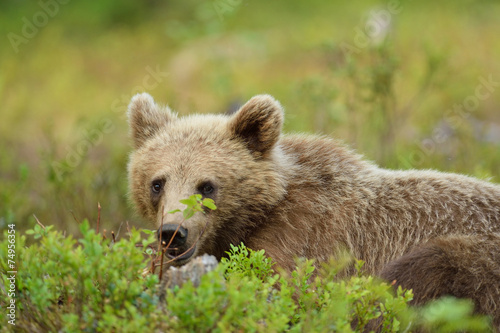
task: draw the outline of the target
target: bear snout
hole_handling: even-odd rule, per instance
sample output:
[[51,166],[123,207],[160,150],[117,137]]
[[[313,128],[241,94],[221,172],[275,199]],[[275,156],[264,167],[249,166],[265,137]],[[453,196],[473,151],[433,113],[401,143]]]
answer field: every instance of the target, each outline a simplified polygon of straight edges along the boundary
[[162,242],[162,247],[168,246],[165,253],[170,259],[181,260],[185,260],[190,258],[194,254],[195,250],[195,246],[190,247],[187,241],[188,237],[188,230],[177,224],[166,224],[158,229],[158,240]]
[[164,224],[161,229],[158,230],[158,239],[167,244],[172,240],[170,247],[178,247],[183,246],[186,242],[188,234],[188,230],[176,224]]

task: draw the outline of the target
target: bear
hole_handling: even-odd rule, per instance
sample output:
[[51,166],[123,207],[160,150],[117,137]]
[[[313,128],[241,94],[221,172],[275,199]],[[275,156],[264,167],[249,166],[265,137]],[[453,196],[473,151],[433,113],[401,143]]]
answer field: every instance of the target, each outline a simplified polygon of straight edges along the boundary
[[[474,298],[483,285],[491,285],[483,291],[498,290],[500,265],[498,254],[500,243],[496,234],[500,234],[500,185],[462,175],[429,170],[387,170],[378,167],[336,140],[325,136],[298,134],[282,134],[284,112],[281,104],[269,95],[256,95],[232,115],[208,114],[179,117],[167,107],[158,105],[148,93],[134,95],[129,105],[128,116],[133,149],[128,163],[129,193],[139,213],[157,227],[160,239],[172,241],[165,254],[176,265],[183,265],[196,256],[210,254],[219,259],[225,256],[231,245],[243,243],[253,250],[263,249],[285,272],[294,270],[296,257],[312,258],[319,265],[337,254],[339,249],[347,249],[355,258],[363,260],[365,273],[380,276],[422,294],[416,297],[418,304],[446,293],[453,294],[456,289],[446,286],[448,280],[457,282],[457,296]],[[179,201],[194,194],[213,199],[217,207],[184,221],[181,213],[165,214],[170,211],[183,208]],[[489,274],[479,275],[466,271],[462,281],[454,276],[460,269],[462,257],[464,263],[489,265]],[[497,297],[478,308],[479,312],[497,315],[500,301]],[[474,245],[474,237],[481,238],[483,249],[471,252],[466,248]],[[478,260],[482,251],[490,258]],[[416,276],[429,277],[422,280]],[[488,240],[481,237],[494,237]]]

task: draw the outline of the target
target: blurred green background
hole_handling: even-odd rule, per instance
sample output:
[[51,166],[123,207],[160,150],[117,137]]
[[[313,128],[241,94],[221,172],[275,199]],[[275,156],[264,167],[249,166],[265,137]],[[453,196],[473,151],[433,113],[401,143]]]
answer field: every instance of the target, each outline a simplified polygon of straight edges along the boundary
[[0,228],[14,221],[19,231],[34,226],[34,213],[44,225],[54,224],[70,233],[77,231],[75,220],[89,219],[94,225],[98,215],[97,202],[101,203],[101,229],[117,231],[121,223],[128,221],[129,225],[144,226],[127,199],[126,163],[129,150],[125,112],[130,97],[138,91],[148,91],[160,103],[168,104],[181,114],[197,112],[228,112],[258,93],[270,93],[281,101],[286,111],[285,131],[322,133],[340,139],[383,167],[404,169],[429,168],[463,173],[500,182],[500,1],[386,1],[210,0],[206,1],[104,0],[100,1],[62,0],[18,1],[0,2],[1,67],[0,78],[1,111],[0,130]]

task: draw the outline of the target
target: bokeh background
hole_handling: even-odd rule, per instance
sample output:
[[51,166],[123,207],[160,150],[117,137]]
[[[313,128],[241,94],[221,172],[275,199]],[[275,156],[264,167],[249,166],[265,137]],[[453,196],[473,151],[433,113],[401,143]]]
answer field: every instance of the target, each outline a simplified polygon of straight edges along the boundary
[[101,205],[101,229],[117,231],[126,221],[131,226],[145,226],[127,199],[126,167],[129,144],[125,113],[128,102],[136,92],[147,91],[160,103],[168,104],[181,114],[232,111],[256,93],[270,93],[281,101],[286,110],[285,131],[290,132],[312,132],[335,136],[383,167],[400,169],[427,168],[463,173],[500,183],[500,2],[495,0],[388,1],[210,0],[201,1],[117,0],[86,1],[69,0],[0,1],[0,113],[0,229],[13,222],[20,231],[35,224],[34,213],[44,225],[53,224],[69,233],[77,231],[77,222],[87,218],[95,225],[98,213],[97,204]]

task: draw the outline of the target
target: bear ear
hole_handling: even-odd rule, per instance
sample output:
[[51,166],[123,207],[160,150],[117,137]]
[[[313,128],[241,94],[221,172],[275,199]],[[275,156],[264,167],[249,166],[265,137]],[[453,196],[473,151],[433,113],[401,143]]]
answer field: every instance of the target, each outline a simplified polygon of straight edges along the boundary
[[245,142],[248,148],[255,157],[266,157],[278,140],[280,136],[283,122],[283,110],[279,102],[269,95],[257,95],[252,98],[237,111],[233,116],[229,124],[231,132],[237,137]]
[[148,93],[143,93],[134,95],[128,107],[128,113],[127,111],[129,126],[134,148],[136,149],[142,146],[148,138],[151,138],[157,131],[168,123],[176,119],[176,116],[172,113],[168,107],[159,107]]

